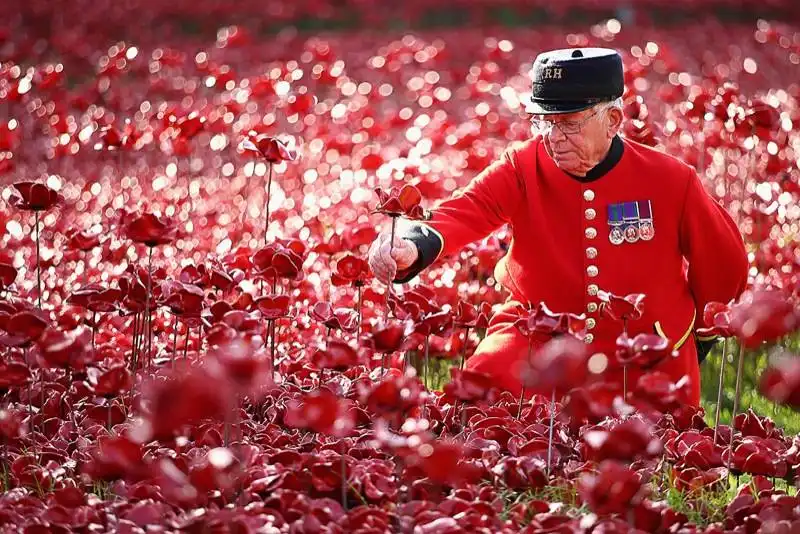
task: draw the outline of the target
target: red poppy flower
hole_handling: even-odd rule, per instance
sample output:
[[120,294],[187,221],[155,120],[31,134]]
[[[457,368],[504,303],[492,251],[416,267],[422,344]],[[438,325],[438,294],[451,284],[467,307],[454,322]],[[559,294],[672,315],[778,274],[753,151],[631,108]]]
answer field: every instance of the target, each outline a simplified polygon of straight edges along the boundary
[[393,217],[404,216],[409,219],[415,220],[424,219],[425,215],[424,211],[420,204],[422,200],[422,196],[418,189],[411,185],[407,184],[399,189],[392,187],[388,191],[381,188],[375,188],[375,193],[377,194],[379,202],[374,212],[384,214]]
[[160,217],[151,213],[146,213],[128,222],[125,228],[125,233],[126,237],[138,243],[142,243],[149,247],[171,243],[175,239],[177,232],[177,228],[172,220]]
[[424,397],[424,391],[420,380],[415,377],[404,376],[396,372],[389,371],[382,381],[372,386],[360,385],[360,394],[361,402],[366,405],[369,411],[380,416],[399,416],[419,405]]
[[44,184],[33,182],[19,182],[12,185],[16,191],[12,192],[9,198],[10,203],[17,208],[24,210],[37,211],[46,211],[64,200],[59,193]]
[[203,308],[205,297],[204,291],[196,285],[175,281],[161,283],[161,304],[168,307],[173,314],[181,316],[188,316],[195,317],[199,316]]
[[253,265],[257,274],[266,279],[282,278],[291,279],[297,279],[302,272],[304,245],[285,246],[283,243],[275,242],[260,248],[253,256]]
[[754,348],[765,342],[771,342],[779,339],[795,331],[800,328],[800,312],[786,294],[777,290],[759,290],[750,294],[748,298],[742,300],[731,308],[731,326],[746,348]]
[[710,336],[733,337],[734,333],[731,324],[731,306],[717,302],[708,302],[704,308],[704,323],[709,326],[706,328],[697,328],[698,335],[707,337]]
[[646,495],[646,493],[639,476],[636,472],[616,461],[608,460],[601,463],[596,474],[588,473],[581,475],[578,485],[578,492],[582,500],[586,503],[590,510],[599,515],[607,515],[619,513],[623,513],[639,504]]
[[617,348],[616,355],[620,363],[624,365],[635,365],[643,369],[648,370],[654,367],[666,358],[670,356],[677,357],[677,352],[673,351],[671,347],[671,342],[667,339],[655,334],[638,334],[632,338],[623,333],[617,339],[616,344]]
[[331,279],[332,283],[337,286],[352,285],[355,287],[360,287],[365,285],[371,277],[371,272],[367,261],[351,254],[347,254],[336,261]]
[[584,387],[577,387],[569,391],[568,395],[564,400],[564,411],[572,428],[579,428],[585,423],[595,423],[615,414],[615,401],[622,398],[616,385],[605,382],[595,382]]
[[397,321],[389,321],[377,326],[373,328],[370,337],[375,351],[381,353],[390,353],[395,352],[401,348],[405,339],[413,330],[413,323]]
[[641,375],[632,394],[633,403],[647,405],[653,409],[666,413],[676,410],[687,402],[688,396],[689,378],[685,375],[675,383],[667,374],[657,371],[652,371]]
[[800,357],[787,354],[773,360],[770,367],[765,371],[761,377],[759,389],[764,396],[774,402],[791,407],[796,410],[800,410]]
[[81,370],[92,360],[92,354],[87,350],[92,336],[87,329],[80,329],[69,331],[63,331],[52,327],[43,331],[42,335],[37,339],[36,344],[47,367],[66,368]]
[[265,352],[262,348],[263,344],[260,339],[249,339],[242,336],[236,336],[232,340],[218,345],[210,354],[209,365],[213,362],[218,363],[222,374],[230,383],[236,391],[242,394],[251,396],[261,392],[264,387],[272,386],[272,374],[269,360]]
[[345,371],[356,366],[360,363],[360,358],[357,350],[344,340],[335,339],[326,343],[325,348],[318,348],[314,350],[311,359],[315,366],[320,369],[333,369],[339,371]]
[[67,234],[67,247],[73,250],[88,251],[100,245],[100,234],[84,230],[74,230]]
[[13,440],[26,435],[27,431],[24,421],[24,417],[20,412],[7,409],[2,409],[0,412],[0,436],[2,436],[3,440]]
[[557,396],[561,396],[571,389],[582,386],[588,377],[588,350],[586,344],[570,336],[563,336],[552,339],[536,350],[529,360],[524,362],[521,377],[523,384],[535,391],[544,392],[556,391]]
[[738,442],[733,451],[732,470],[736,472],[771,477],[783,478],[787,472],[787,465],[785,460],[781,458],[776,444],[762,438],[746,437]]
[[642,316],[645,296],[646,295],[637,293],[631,294],[621,297],[605,291],[599,291],[597,297],[601,301],[600,314],[603,317],[607,317],[613,320],[623,322],[638,320]]
[[436,312],[423,315],[417,322],[415,328],[415,332],[425,336],[432,335],[446,337],[452,329],[453,323],[453,317],[451,312],[447,311],[438,311]]
[[289,295],[276,295],[274,296],[266,296],[257,298],[255,302],[256,307],[264,318],[268,320],[274,320],[287,317],[290,315],[290,309],[291,301]]
[[230,403],[235,396],[218,374],[213,374],[202,367],[172,375],[168,380],[151,384],[145,395],[149,402],[145,428],[152,439],[170,438],[185,425],[195,424],[206,419],[221,419],[225,417]]
[[[197,136],[203,129],[206,123],[206,117],[200,115],[197,111],[190,112],[190,114],[175,121],[175,136],[184,140],[190,140]],[[174,116],[170,118],[174,120]]]
[[673,483],[678,490],[689,494],[718,490],[725,488],[729,477],[729,472],[727,468],[723,467],[718,467],[704,470],[690,467],[673,469]]
[[71,305],[80,306],[94,312],[102,313],[115,311],[123,297],[123,293],[121,289],[106,288],[98,284],[92,284],[74,290],[67,300]]
[[286,144],[277,138],[269,136],[266,134],[254,134],[252,131],[248,136],[241,141],[238,148],[240,152],[263,158],[270,163],[278,163],[282,161],[294,161],[297,157],[297,151],[288,147]]
[[10,347],[25,347],[36,341],[44,331],[48,324],[47,320],[38,312],[28,311],[24,311],[11,315],[2,327],[7,334],[0,337],[0,344]]
[[654,457],[662,453],[662,443],[655,434],[653,428],[639,417],[632,417],[626,420],[612,423],[609,427],[587,430],[582,437],[586,447],[586,459],[598,462],[605,460],[616,460],[630,463],[637,459]]
[[518,311],[520,318],[516,320],[514,324],[524,336],[536,342],[546,342],[555,336],[566,335],[575,336],[585,329],[585,316],[566,313],[554,313],[541,301],[535,308],[531,309],[520,308]]
[[20,362],[8,361],[0,361],[0,389],[8,389],[12,387],[20,387],[26,384],[30,378],[30,371],[27,365]]
[[4,262],[0,262],[0,291],[6,291],[15,283],[18,273],[16,268],[12,264]]
[[490,397],[493,388],[492,377],[480,372],[468,370],[459,370],[458,368],[452,367],[450,371],[451,378],[449,383],[445,385],[444,392],[448,395],[463,402],[471,403],[486,400]]
[[91,452],[91,458],[83,468],[84,472],[94,479],[99,480],[113,480],[130,477],[134,479],[147,473],[144,461],[144,452],[141,446],[125,436],[116,436],[114,437],[102,437],[98,440],[97,445]]
[[117,364],[104,369],[92,367],[87,370],[87,376],[89,388],[97,395],[105,397],[113,397],[129,389],[132,384],[132,379],[130,373],[124,364]]
[[95,144],[95,149],[98,150],[102,149],[111,150],[117,150],[123,146],[123,137],[121,132],[117,128],[112,125],[103,126],[99,131],[99,142]]
[[327,389],[320,389],[309,394],[305,394],[301,398],[287,402],[286,411],[284,417],[284,423],[290,427],[301,428],[306,428],[323,434],[340,437],[347,436],[351,431],[354,425],[353,415],[339,397]]
[[333,308],[329,302],[320,301],[313,306],[311,313],[311,317],[320,322],[328,328],[348,332],[355,332],[357,328],[358,315],[356,311],[348,308]]

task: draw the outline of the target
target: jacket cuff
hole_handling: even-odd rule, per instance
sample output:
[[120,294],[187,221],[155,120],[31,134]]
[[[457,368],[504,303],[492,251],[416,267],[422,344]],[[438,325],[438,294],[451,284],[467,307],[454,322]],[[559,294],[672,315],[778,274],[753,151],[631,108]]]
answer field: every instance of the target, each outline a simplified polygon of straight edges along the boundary
[[397,273],[394,282],[399,284],[406,283],[418,275],[419,273],[432,264],[438,259],[444,247],[444,240],[440,233],[428,225],[421,223],[412,223],[402,237],[412,242],[417,248],[419,254],[416,262],[408,268]]

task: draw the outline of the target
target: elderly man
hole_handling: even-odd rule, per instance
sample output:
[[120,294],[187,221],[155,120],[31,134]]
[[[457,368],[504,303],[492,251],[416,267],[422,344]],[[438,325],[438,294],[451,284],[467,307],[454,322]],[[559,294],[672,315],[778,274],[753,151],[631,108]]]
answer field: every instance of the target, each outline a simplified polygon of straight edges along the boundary
[[[711,301],[727,302],[741,293],[747,281],[748,259],[739,230],[729,215],[706,192],[694,169],[669,155],[617,136],[623,119],[620,100],[624,89],[622,59],[615,50],[587,48],[550,51],[537,56],[533,69],[533,89],[529,107],[538,135],[506,150],[502,156],[471,181],[463,191],[438,204],[424,223],[417,223],[396,240],[390,256],[389,237],[381,234],[371,247],[369,261],[376,278],[404,283],[436,261],[508,224],[513,232],[510,250],[495,268],[495,276],[509,293],[508,299],[492,318],[487,335],[467,362],[467,367],[493,375],[498,386],[517,394],[521,391],[519,363],[527,354],[528,342],[513,325],[515,306],[544,303],[555,312],[585,313],[589,348],[606,356],[602,380],[622,385],[622,369],[613,354],[621,326],[600,313],[599,291],[620,295],[645,293],[643,317],[628,324],[629,335],[654,332],[669,339],[678,355],[656,367],[676,381],[687,375],[690,381],[687,403],[700,403],[699,364],[709,347],[693,334],[702,325],[704,305]],[[641,372],[632,368],[627,379],[634,385]]]

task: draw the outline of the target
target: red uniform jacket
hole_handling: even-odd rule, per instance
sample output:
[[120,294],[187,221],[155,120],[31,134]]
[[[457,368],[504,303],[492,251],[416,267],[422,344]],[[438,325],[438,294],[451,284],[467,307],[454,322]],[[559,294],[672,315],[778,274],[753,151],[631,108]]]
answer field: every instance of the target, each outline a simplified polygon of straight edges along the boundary
[[[518,303],[534,306],[542,300],[553,312],[586,313],[588,330],[586,341],[593,353],[603,352],[609,360],[601,379],[621,385],[623,373],[615,357],[615,343],[622,325],[599,315],[598,289],[623,296],[630,293],[646,293],[643,318],[628,324],[629,335],[655,332],[670,339],[680,354],[656,367],[677,381],[686,374],[690,381],[688,402],[700,403],[699,367],[693,332],[702,325],[704,305],[710,301],[728,302],[743,292],[747,279],[748,259],[740,233],[728,213],[706,193],[694,169],[671,156],[632,141],[615,138],[608,157],[584,178],[573,177],[560,170],[546,152],[539,136],[505,150],[504,155],[471,181],[465,189],[434,207],[430,220],[413,226],[406,236],[416,243],[422,257],[412,269],[398,275],[398,281],[405,282],[437,259],[452,254],[508,223],[512,231],[511,247],[495,268],[495,276],[511,296],[492,319],[487,335],[468,362],[466,367],[493,375],[499,387],[520,393],[519,362],[527,356],[528,343],[512,324],[511,308]],[[619,211],[610,212],[611,205],[638,203],[644,213],[646,200],[651,208],[652,239],[613,244],[609,236]],[[629,368],[628,382],[634,386],[641,372]]]

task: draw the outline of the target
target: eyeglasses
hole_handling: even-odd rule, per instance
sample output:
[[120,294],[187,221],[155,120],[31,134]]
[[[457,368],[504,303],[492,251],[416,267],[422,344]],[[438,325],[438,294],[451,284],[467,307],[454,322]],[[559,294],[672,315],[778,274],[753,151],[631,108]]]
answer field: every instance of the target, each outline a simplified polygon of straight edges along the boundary
[[613,102],[610,104],[596,108],[594,112],[579,121],[555,121],[538,118],[532,118],[531,122],[541,133],[549,132],[555,125],[563,133],[567,135],[579,133],[584,125],[596,115],[601,112],[613,106]]

